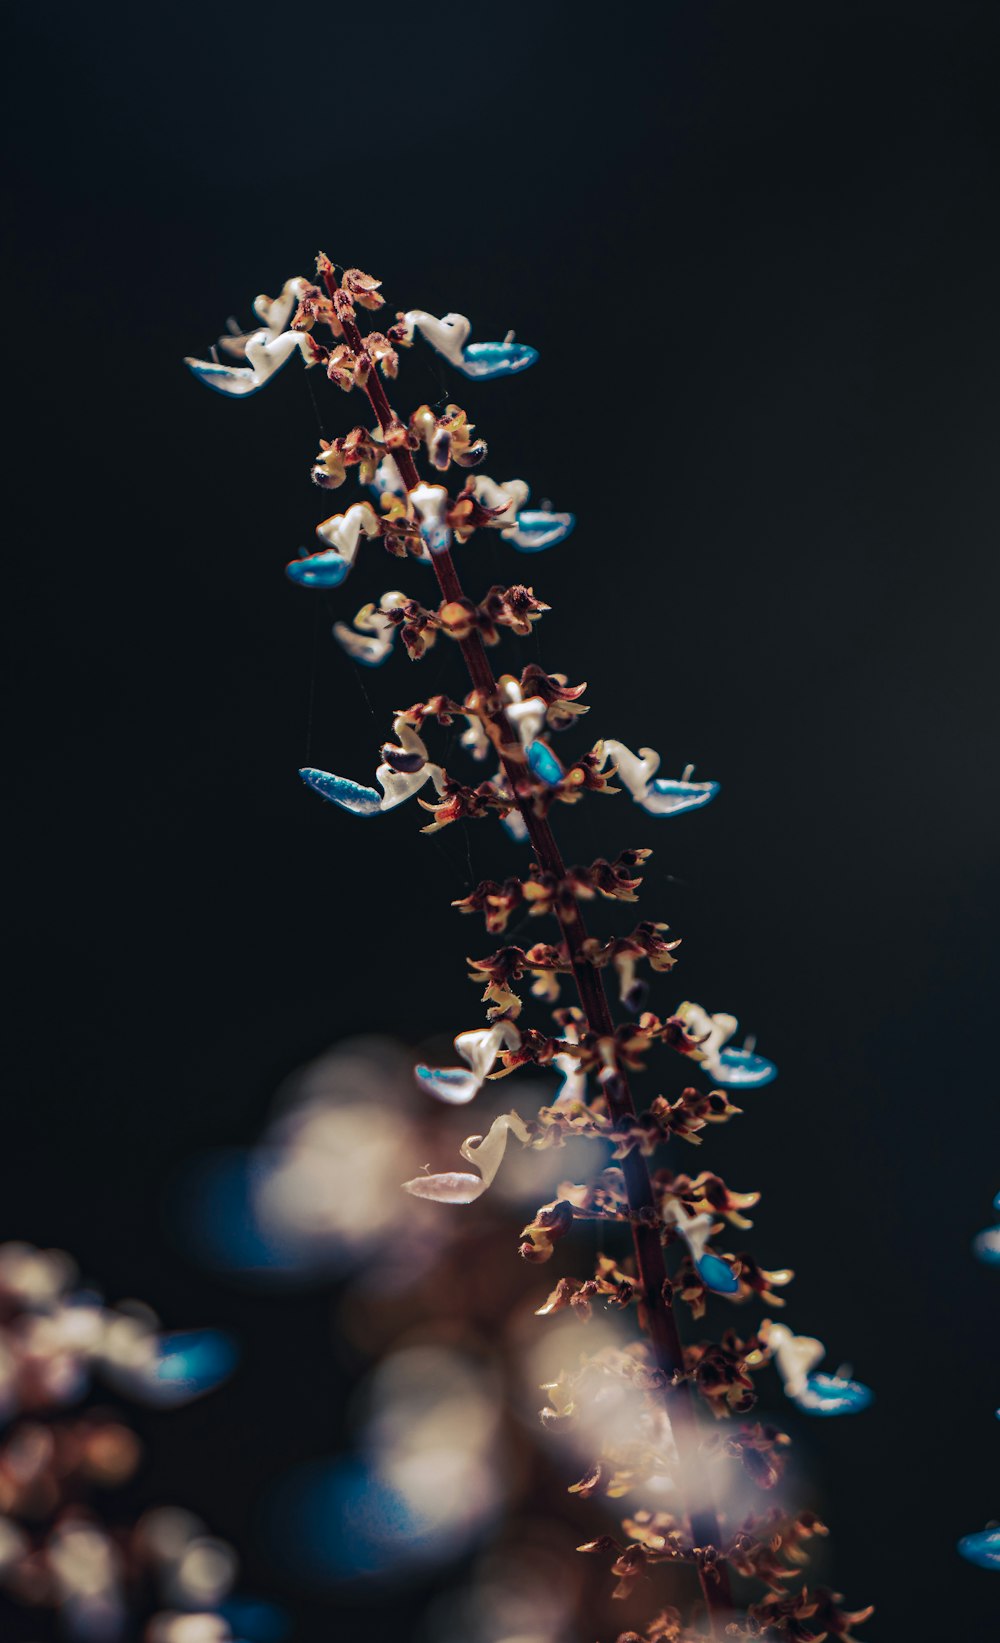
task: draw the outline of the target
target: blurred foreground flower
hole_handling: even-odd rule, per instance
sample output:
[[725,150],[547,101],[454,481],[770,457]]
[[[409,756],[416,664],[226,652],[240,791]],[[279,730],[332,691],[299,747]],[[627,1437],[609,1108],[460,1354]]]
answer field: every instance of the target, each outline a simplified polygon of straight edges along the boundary
[[[80,1287],[75,1264],[64,1252],[8,1242],[0,1250],[0,1590],[17,1606],[57,1613],[61,1635],[85,1643],[125,1643],[146,1622],[148,1643],[222,1643],[234,1635],[226,1615],[237,1568],[235,1554],[189,1513],[167,1508],[147,1512],[136,1522],[117,1522],[113,1492],[129,1482],[141,1461],[141,1442],[117,1412],[82,1405],[96,1379],[140,1403],[174,1407],[211,1391],[224,1381],[236,1363],[236,1347],[226,1335],[210,1329],[163,1334],[152,1311],[134,1301],[109,1308],[93,1289]],[[249,1643],[268,1643],[280,1635],[281,1615],[269,1605],[254,1605],[259,1627],[240,1631]]]

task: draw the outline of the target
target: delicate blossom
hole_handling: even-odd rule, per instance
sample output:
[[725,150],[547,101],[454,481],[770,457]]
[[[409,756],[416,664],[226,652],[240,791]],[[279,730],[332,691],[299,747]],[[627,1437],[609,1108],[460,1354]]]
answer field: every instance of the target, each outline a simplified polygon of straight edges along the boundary
[[738,1028],[736,1017],[723,1013],[709,1015],[700,1005],[687,1001],[679,1006],[672,1020],[681,1031],[671,1040],[675,1048],[701,1062],[709,1076],[724,1088],[749,1089],[762,1087],[773,1081],[777,1074],[775,1065],[758,1054],[748,1044],[739,1050],[728,1047],[728,1042]]
[[786,1325],[767,1319],[761,1329],[761,1337],[774,1360],[788,1397],[805,1413],[822,1416],[833,1416],[860,1412],[872,1403],[874,1394],[865,1386],[851,1379],[847,1371],[842,1370],[836,1375],[815,1373],[826,1349],[818,1339],[794,1335]]
[[707,1213],[690,1214],[678,1197],[667,1200],[664,1210],[664,1222],[674,1227],[688,1248],[695,1270],[707,1288],[718,1294],[733,1295],[739,1291],[739,1282],[731,1267],[720,1257],[706,1247],[714,1226],[714,1217]]
[[416,1081],[425,1091],[450,1104],[465,1105],[474,1098],[490,1073],[502,1048],[515,1051],[521,1043],[521,1033],[512,1021],[503,1019],[486,1028],[470,1030],[459,1034],[454,1041],[456,1053],[467,1063],[468,1071],[462,1068],[432,1068],[419,1064],[415,1070]]
[[382,528],[381,521],[369,502],[353,504],[344,514],[334,514],[316,527],[316,536],[325,546],[321,549],[286,565],[287,576],[300,585],[325,589],[336,587],[346,579],[355,562],[362,533],[370,539],[379,537]]
[[468,343],[472,323],[463,315],[448,312],[439,320],[425,311],[413,310],[400,317],[409,336],[417,330],[431,346],[467,377],[482,380],[515,374],[529,367],[539,358],[536,349],[514,341],[514,333],[509,331],[503,342]]
[[391,656],[396,628],[387,613],[400,609],[406,602],[406,595],[397,591],[390,591],[381,596],[377,606],[373,603],[365,605],[354,618],[353,628],[338,620],[333,626],[332,634],[349,657],[366,666],[379,667]]
[[221,364],[216,357],[210,362],[187,357],[184,362],[203,383],[230,397],[246,397],[259,391],[298,349],[307,365],[316,363],[318,351],[306,332],[285,330],[300,295],[309,283],[298,277],[286,282],[280,297],[272,299],[262,295],[254,301],[254,311],[263,323],[262,327],[245,335],[227,336],[220,345],[228,352],[246,360],[243,366]]
[[674,815],[693,809],[701,808],[715,798],[721,786],[716,782],[694,783],[689,778],[692,767],[688,767],[679,781],[655,777],[660,764],[660,755],[649,748],[640,748],[638,757],[618,740],[605,739],[602,745],[605,755],[614,762],[616,773],[636,803],[652,815]]
[[444,794],[444,773],[439,766],[429,761],[426,747],[421,738],[403,715],[397,715],[393,724],[394,733],[399,737],[399,745],[385,744],[382,749],[383,759],[376,771],[376,780],[383,791],[381,796],[373,789],[364,787],[346,778],[307,766],[299,771],[302,780],[325,799],[354,814],[366,816],[387,812],[417,793],[430,778],[440,794]]
[[530,1132],[516,1112],[498,1115],[486,1137],[476,1135],[468,1138],[460,1148],[461,1158],[479,1168],[479,1175],[461,1172],[450,1172],[433,1175],[422,1175],[403,1183],[404,1189],[414,1196],[448,1204],[469,1204],[482,1195],[493,1182],[504,1155],[509,1134],[513,1134],[524,1146],[530,1143]]
[[500,531],[504,539],[521,552],[530,553],[540,552],[565,540],[575,526],[575,516],[571,513],[554,511],[547,505],[531,510],[525,508],[530,492],[527,484],[519,478],[497,483],[485,475],[477,474],[472,482],[473,495],[482,506],[493,511],[493,517],[485,523]]

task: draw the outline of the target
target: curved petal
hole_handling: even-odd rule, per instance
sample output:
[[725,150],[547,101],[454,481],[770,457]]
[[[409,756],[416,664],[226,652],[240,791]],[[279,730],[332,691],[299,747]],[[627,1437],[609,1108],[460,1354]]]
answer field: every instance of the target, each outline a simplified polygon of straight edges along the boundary
[[537,739],[528,744],[526,752],[528,766],[537,779],[550,786],[558,786],[563,779],[564,771],[560,762],[546,742]]
[[795,1394],[789,1393],[797,1407],[806,1413],[816,1416],[828,1417],[857,1413],[869,1407],[874,1401],[874,1393],[861,1383],[846,1378],[821,1373],[809,1375],[803,1389]]
[[351,563],[333,548],[307,555],[289,563],[285,568],[285,575],[297,585],[325,590],[339,586],[347,577],[351,569]]
[[449,313],[438,319],[425,311],[415,310],[404,315],[404,322],[411,332],[416,329],[433,348],[469,379],[486,380],[518,373],[538,361],[538,351],[528,345],[515,342],[511,333],[501,342],[467,343],[472,326],[467,317],[456,313]]
[[300,778],[323,798],[354,814],[366,816],[380,812],[384,802],[373,789],[364,787],[346,778],[313,768],[306,767],[299,770]]
[[1000,1569],[1000,1528],[993,1527],[964,1536],[957,1542],[957,1550],[963,1558],[979,1567],[987,1569]]
[[459,1034],[454,1041],[455,1050],[470,1070],[459,1068],[431,1068],[421,1065],[414,1070],[417,1081],[429,1093],[451,1104],[466,1104],[476,1095],[493,1066],[502,1047],[517,1048],[520,1043],[520,1032],[511,1020],[503,1020],[486,1028],[470,1030]]
[[459,1172],[449,1172],[436,1175],[419,1176],[402,1184],[403,1188],[413,1196],[441,1203],[456,1204],[467,1204],[476,1200],[486,1189],[487,1184],[480,1176]]
[[777,1076],[777,1067],[765,1058],[749,1050],[726,1048],[721,1051],[716,1065],[712,1070],[712,1076],[721,1087],[729,1089],[743,1089],[760,1088],[772,1082]]
[[650,782],[642,798],[636,801],[651,815],[679,814],[689,810],[701,808],[715,798],[720,790],[720,784],[714,781],[699,783],[657,778]]
[[503,539],[523,553],[537,553],[559,544],[569,536],[575,527],[576,519],[573,513],[542,510],[530,510],[519,513],[514,526],[502,530]]
[[247,339],[245,349],[246,367],[229,366],[187,357],[184,362],[198,378],[208,386],[230,397],[246,397],[260,391],[287,361],[297,349],[309,363],[311,359],[308,333],[286,332],[274,337],[266,329],[251,333]]

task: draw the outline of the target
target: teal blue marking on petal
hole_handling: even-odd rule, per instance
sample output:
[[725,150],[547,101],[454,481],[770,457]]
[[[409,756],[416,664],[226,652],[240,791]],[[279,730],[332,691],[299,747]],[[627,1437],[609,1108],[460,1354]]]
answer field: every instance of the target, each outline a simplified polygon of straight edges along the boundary
[[545,742],[535,739],[527,748],[527,761],[530,769],[537,779],[551,786],[557,786],[562,780],[564,773],[563,768],[555,755]]
[[239,1355],[235,1344],[230,1336],[215,1328],[190,1331],[179,1331],[161,1335],[158,1339],[158,1354],[152,1370],[152,1390],[158,1401],[179,1403],[213,1390],[229,1377],[237,1364]]
[[466,377],[476,380],[490,380],[519,373],[537,362],[539,356],[537,350],[526,344],[515,342],[484,342],[465,345],[462,354],[462,361],[457,367]]
[[576,519],[572,513],[560,513],[544,510],[528,510],[518,513],[515,525],[503,531],[504,539],[522,553],[537,553],[559,544],[566,539],[575,527]]
[[722,1258],[710,1251],[706,1251],[703,1255],[696,1259],[694,1263],[696,1270],[708,1289],[717,1294],[736,1294],[739,1289],[739,1281],[729,1266]]
[[433,1068],[418,1064],[414,1070],[415,1079],[426,1091],[443,1099],[463,1102],[474,1094],[480,1086],[480,1081],[470,1069],[456,1067],[444,1068]]
[[815,1373],[807,1377],[805,1391],[793,1400],[804,1413],[821,1417],[831,1417],[858,1413],[867,1408],[874,1402],[874,1393],[862,1383],[823,1373]]
[[365,816],[373,815],[381,811],[382,797],[373,789],[362,786],[346,778],[317,769],[306,767],[299,770],[300,778],[323,798],[354,814]]
[[962,1537],[957,1544],[957,1549],[962,1557],[968,1561],[984,1569],[1000,1569],[1000,1528],[991,1528]]
[[290,562],[285,568],[285,573],[292,581],[301,586],[327,589],[336,587],[343,583],[352,568],[351,564],[334,549],[327,549]]
[[673,815],[704,807],[716,797],[720,790],[720,784],[716,782],[695,783],[656,777],[650,782],[642,799],[638,801],[647,812],[654,815]]
[[716,1073],[708,1073],[715,1083],[722,1088],[743,1089],[764,1087],[777,1077],[777,1067],[765,1058],[755,1053],[745,1050],[726,1048],[720,1052],[719,1059],[722,1069]]

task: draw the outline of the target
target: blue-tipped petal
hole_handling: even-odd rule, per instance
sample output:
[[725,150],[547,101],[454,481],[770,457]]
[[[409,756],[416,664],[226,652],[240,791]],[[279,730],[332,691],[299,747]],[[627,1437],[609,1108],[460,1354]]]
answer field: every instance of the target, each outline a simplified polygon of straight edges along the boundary
[[1000,1214],[1000,1193],[999,1191],[994,1199],[993,1204],[994,1209]]
[[150,1367],[142,1372],[141,1384],[135,1387],[141,1397],[161,1406],[179,1405],[212,1391],[228,1378],[236,1366],[239,1354],[231,1337],[218,1329],[170,1332],[159,1337],[157,1354]]
[[765,1058],[747,1050],[724,1048],[719,1054],[720,1071],[709,1074],[715,1083],[723,1088],[745,1089],[764,1087],[777,1077],[777,1067]]
[[551,786],[556,786],[562,781],[564,773],[563,768],[556,756],[544,741],[534,739],[526,750],[527,764],[537,779]]
[[975,1255],[980,1261],[990,1265],[1000,1265],[1000,1226],[979,1232],[972,1241],[972,1248]]
[[722,1258],[710,1251],[706,1251],[694,1261],[695,1268],[708,1289],[714,1293],[726,1295],[738,1293],[739,1281],[728,1264]]
[[798,1407],[808,1414],[824,1417],[830,1417],[857,1413],[869,1407],[874,1401],[874,1394],[869,1388],[861,1383],[838,1376],[815,1372],[807,1377],[805,1389],[794,1400]]
[[346,578],[353,566],[334,549],[327,549],[290,562],[284,569],[289,579],[301,586],[324,589],[337,588]]
[[1000,1569],[1000,1528],[991,1528],[962,1537],[957,1544],[957,1549],[962,1557],[981,1568],[990,1569]]
[[468,378],[476,380],[487,380],[516,374],[536,363],[539,357],[537,350],[527,344],[512,342],[488,342],[467,344],[462,351],[461,363],[457,362],[457,368]]
[[218,1607],[217,1612],[229,1625],[235,1637],[250,1643],[284,1643],[290,1632],[290,1621],[285,1611],[276,1605],[266,1601],[237,1594],[226,1598]]
[[699,783],[655,777],[648,785],[645,796],[639,801],[648,813],[656,815],[672,815],[703,807],[714,799],[720,791],[720,784],[714,781]]
[[522,553],[535,553],[543,551],[564,541],[575,527],[576,519],[572,513],[561,513],[545,510],[529,510],[518,513],[515,525],[502,531],[503,538]]
[[199,381],[228,398],[250,397],[260,391],[270,380],[270,376],[259,375],[247,367],[236,367],[188,358],[184,362]]
[[317,769],[306,767],[299,770],[300,778],[323,798],[356,815],[369,816],[380,812],[383,798],[373,789],[362,786],[346,778]]
[[414,1070],[416,1081],[429,1093],[441,1099],[457,1104],[462,1104],[474,1095],[482,1083],[470,1069],[457,1067],[441,1068],[432,1068],[419,1064]]

